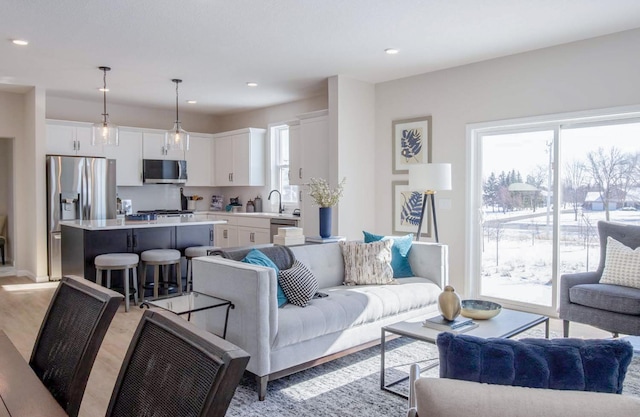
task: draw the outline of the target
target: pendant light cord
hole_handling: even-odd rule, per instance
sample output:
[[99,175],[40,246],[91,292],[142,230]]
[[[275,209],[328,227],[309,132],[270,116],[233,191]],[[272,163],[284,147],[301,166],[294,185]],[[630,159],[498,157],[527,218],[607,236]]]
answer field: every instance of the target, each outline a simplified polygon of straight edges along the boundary
[[179,83],[182,81],[180,80],[174,80],[176,84],[176,126],[179,131],[179,123],[180,125],[179,117],[179,113],[178,106],[179,106],[178,91]]

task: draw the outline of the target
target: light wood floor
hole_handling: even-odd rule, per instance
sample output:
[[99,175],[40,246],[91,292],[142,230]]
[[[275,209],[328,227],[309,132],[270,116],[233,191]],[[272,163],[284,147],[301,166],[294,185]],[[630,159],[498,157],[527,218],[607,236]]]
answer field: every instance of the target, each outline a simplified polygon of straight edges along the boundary
[[[4,330],[26,360],[30,357],[35,339],[45,313],[57,284],[53,283],[34,283],[27,278],[10,276],[0,278],[0,329]],[[129,312],[125,313],[123,303],[113,320],[102,344],[90,376],[80,411],[80,417],[92,417],[104,415],[123,359],[136,327],[142,315],[142,309],[132,305]],[[587,326],[572,324],[571,337],[596,338],[611,337],[610,333]],[[551,319],[551,330],[561,336],[562,329],[561,320]]]

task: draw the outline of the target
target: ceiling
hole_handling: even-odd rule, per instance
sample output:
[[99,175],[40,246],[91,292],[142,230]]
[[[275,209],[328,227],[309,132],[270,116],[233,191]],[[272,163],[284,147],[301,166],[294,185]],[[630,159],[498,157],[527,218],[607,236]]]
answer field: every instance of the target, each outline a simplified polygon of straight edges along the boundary
[[[0,24],[0,89],[18,91],[20,86],[42,86],[48,95],[101,101],[102,73],[97,66],[112,66],[107,78],[109,102],[167,108],[175,107],[175,87],[171,78],[183,78],[180,93],[181,108],[185,109],[187,98],[198,101],[187,110],[212,114],[237,112],[326,94],[326,78],[338,74],[376,83],[640,27],[640,0],[250,0],[3,0]],[[25,47],[14,46],[11,39],[26,39],[31,43]],[[384,54],[385,48],[397,48],[400,52],[395,55]],[[246,87],[248,81],[258,82],[258,87]]]

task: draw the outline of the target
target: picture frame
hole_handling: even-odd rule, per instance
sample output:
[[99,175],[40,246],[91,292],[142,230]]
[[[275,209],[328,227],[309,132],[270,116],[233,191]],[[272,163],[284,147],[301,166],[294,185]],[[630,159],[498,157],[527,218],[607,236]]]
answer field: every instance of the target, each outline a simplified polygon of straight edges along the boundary
[[[422,192],[410,190],[408,181],[392,181],[392,234],[397,235],[403,235],[409,233],[417,234],[422,206],[424,200]],[[425,218],[423,219],[420,237],[431,237],[431,219],[430,210],[425,210]]]
[[392,121],[392,164],[393,174],[407,174],[409,166],[414,164],[431,162],[431,156],[432,116],[424,116],[416,118]]

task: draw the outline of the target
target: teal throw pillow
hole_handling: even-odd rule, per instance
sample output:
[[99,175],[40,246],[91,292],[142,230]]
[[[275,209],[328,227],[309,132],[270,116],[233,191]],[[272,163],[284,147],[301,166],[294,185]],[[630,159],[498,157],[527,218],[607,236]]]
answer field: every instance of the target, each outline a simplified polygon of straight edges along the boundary
[[[263,253],[256,249],[252,249],[241,261],[245,263],[273,268],[275,272],[277,278],[279,274],[279,270],[275,263]],[[288,301],[279,283],[278,282],[277,289],[277,293],[278,307],[281,307],[288,302]]]
[[378,235],[363,231],[365,244],[381,240],[393,239],[393,245],[391,250],[392,254],[391,266],[392,266],[394,278],[402,278],[414,276],[413,272],[409,263],[408,257],[411,247],[413,239],[413,233],[402,237]]

